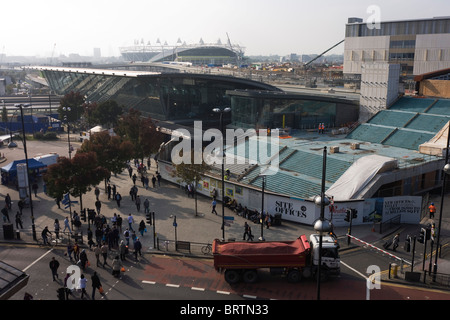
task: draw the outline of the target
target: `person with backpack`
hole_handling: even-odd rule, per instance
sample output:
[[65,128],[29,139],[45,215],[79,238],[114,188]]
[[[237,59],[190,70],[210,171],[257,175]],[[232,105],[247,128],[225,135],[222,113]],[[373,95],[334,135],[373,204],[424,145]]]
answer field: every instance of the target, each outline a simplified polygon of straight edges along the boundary
[[122,199],[122,197],[120,193],[118,191],[115,196],[115,199],[119,208],[120,208],[120,203]]

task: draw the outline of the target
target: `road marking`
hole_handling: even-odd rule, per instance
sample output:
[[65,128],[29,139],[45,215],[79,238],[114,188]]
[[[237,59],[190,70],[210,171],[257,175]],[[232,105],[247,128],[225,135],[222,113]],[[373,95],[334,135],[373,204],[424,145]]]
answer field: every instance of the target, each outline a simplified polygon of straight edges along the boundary
[[357,270],[351,267],[348,264],[344,263],[342,260],[339,262],[348,268],[362,277],[367,280],[367,277],[363,274]]
[[143,280],[142,283],[149,284],[156,284],[156,282],[155,281],[151,281]]
[[219,290],[215,292],[219,294],[229,295],[230,293],[231,292],[222,291]]
[[53,248],[52,248],[38,258],[24,269],[21,271],[25,272],[27,270],[36,263],[48,254],[53,251]]
[[257,297],[255,296],[249,295],[245,295],[244,293],[243,297],[246,298],[253,299],[257,299]]
[[180,287],[180,285],[172,284],[166,284],[167,287],[171,287],[178,288]]
[[205,289],[204,288],[192,287],[191,290],[201,291],[205,291]]

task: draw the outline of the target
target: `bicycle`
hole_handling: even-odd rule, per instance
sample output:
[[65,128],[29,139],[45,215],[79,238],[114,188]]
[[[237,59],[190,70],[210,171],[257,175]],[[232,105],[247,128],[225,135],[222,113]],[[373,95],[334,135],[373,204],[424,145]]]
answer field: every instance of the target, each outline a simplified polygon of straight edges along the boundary
[[203,254],[207,255],[210,254],[211,254],[212,250],[212,244],[210,243],[206,244],[208,245],[203,246],[201,250]]
[[39,243],[42,245],[53,246],[55,245],[52,243],[56,242],[53,236],[53,234],[48,234],[46,237],[46,242],[42,236],[40,240],[43,242]]

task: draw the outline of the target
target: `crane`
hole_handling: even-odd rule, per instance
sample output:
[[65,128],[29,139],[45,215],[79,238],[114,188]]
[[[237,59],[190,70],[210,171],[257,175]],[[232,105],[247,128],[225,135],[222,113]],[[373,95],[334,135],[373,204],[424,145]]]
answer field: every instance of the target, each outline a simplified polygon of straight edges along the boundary
[[319,58],[332,49],[339,45],[346,40],[341,40],[341,41],[331,47],[325,51],[323,52],[319,55],[305,64],[304,66],[305,70],[307,66],[311,64],[311,63]]

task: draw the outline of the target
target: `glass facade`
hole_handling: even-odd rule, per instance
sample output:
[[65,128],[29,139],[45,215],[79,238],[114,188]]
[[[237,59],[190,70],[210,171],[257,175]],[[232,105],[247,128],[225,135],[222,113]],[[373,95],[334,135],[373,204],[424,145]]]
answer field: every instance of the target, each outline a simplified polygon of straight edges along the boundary
[[231,126],[237,128],[243,128],[247,129],[252,128],[258,129],[263,128],[279,128],[288,127],[292,129],[316,129],[319,123],[324,123],[326,127],[334,127],[339,124],[336,123],[336,117],[338,102],[328,99],[308,96],[292,95],[285,97],[281,95],[258,92],[250,93],[237,90],[233,92],[227,92],[231,97],[231,103],[232,113]]
[[415,20],[404,21],[380,22],[380,28],[369,28],[366,23],[352,23],[346,25],[346,37],[355,37],[378,36],[412,35],[419,34],[429,34],[450,33],[450,18],[441,18],[443,19],[436,18],[437,19]]
[[57,95],[64,95],[70,91],[79,92],[85,96],[87,101],[102,102],[109,100],[114,100],[120,105],[141,111],[143,115],[150,115],[153,119],[171,121],[182,124],[189,125],[195,120],[201,120],[206,124],[219,121],[217,116],[212,117],[212,109],[216,107],[231,107],[231,98],[225,94],[227,90],[248,89],[282,91],[274,87],[263,83],[244,79],[222,76],[173,73],[175,74],[137,74],[133,76],[125,76],[127,71],[119,70],[115,71],[109,70],[102,73],[97,71],[93,74],[89,69],[73,70],[75,69],[56,70],[48,69],[41,69],[51,88]]

